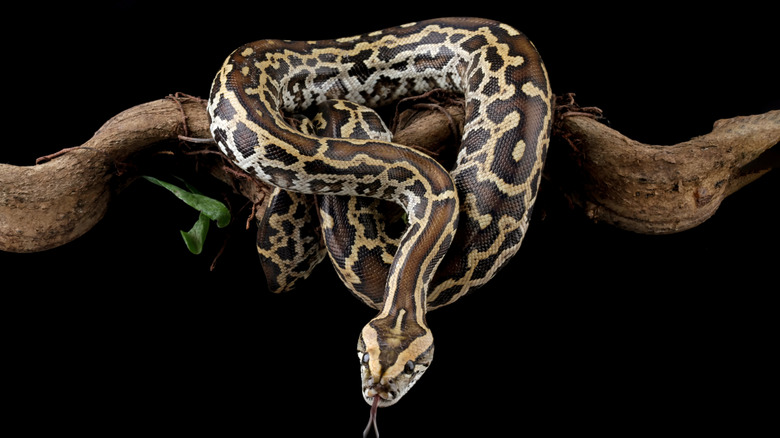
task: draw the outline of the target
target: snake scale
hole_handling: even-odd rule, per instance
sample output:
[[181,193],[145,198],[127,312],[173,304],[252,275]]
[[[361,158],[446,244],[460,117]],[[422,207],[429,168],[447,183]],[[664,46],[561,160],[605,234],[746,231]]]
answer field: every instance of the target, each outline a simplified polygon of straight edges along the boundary
[[[348,38],[314,41],[261,40],[239,47],[229,56],[214,79],[208,104],[212,134],[220,149],[243,170],[276,188],[257,242],[269,284],[275,290],[289,289],[298,278],[304,278],[312,266],[328,254],[351,292],[379,313],[362,328],[358,342],[363,397],[373,408],[395,404],[429,367],[433,354],[433,336],[426,322],[426,312],[453,302],[486,282],[517,252],[527,228],[541,178],[552,121],[551,92],[547,74],[537,50],[523,34],[506,24],[480,18],[445,18],[419,22]],[[448,170],[422,151],[394,143],[380,128],[373,132],[348,117],[338,118],[338,114],[386,107],[400,99],[436,89],[449,89],[462,95],[466,103],[464,128],[454,168]],[[333,111],[331,121],[316,115],[295,127],[285,115],[306,113],[323,105]],[[381,229],[394,221],[387,204],[401,205],[404,224],[396,236]],[[319,235],[305,226],[318,218],[322,225],[326,249],[318,247]],[[326,133],[306,127],[329,125],[337,129]],[[361,114],[371,120],[370,110]]]

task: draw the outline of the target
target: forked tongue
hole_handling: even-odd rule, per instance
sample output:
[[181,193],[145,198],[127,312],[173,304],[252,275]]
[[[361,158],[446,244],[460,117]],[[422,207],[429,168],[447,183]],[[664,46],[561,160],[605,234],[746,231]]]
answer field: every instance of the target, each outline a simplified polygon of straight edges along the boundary
[[374,398],[370,411],[370,416],[368,424],[365,429],[363,434],[363,438],[367,437],[373,425],[373,427],[376,438],[379,438],[379,434],[377,424],[377,416],[378,404],[381,398],[378,393]]

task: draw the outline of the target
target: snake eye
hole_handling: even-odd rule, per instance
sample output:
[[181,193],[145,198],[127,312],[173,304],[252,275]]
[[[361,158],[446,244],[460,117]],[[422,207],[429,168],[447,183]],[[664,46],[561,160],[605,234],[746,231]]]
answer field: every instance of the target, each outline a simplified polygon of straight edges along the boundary
[[361,360],[362,363],[366,364],[368,363],[370,358],[369,353],[365,352],[367,353],[363,353]]
[[412,374],[415,368],[415,365],[413,361],[411,360],[410,360],[405,364],[404,371],[407,374]]

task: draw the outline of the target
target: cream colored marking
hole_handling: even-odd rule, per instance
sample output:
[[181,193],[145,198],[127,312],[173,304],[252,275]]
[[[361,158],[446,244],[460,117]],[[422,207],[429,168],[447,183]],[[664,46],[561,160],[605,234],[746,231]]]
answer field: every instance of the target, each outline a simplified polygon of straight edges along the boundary
[[312,120],[318,130],[325,130],[328,125],[328,121],[324,119],[322,113],[317,113],[313,119]]
[[479,212],[477,205],[478,201],[474,193],[468,193],[465,200],[466,207],[466,211],[468,211],[472,219],[478,223],[480,229],[484,229],[489,226],[492,221],[492,216],[489,214],[477,215],[473,214]]
[[381,377],[381,365],[379,361],[380,352],[380,348],[378,344],[378,335],[375,329],[368,324],[364,326],[362,333],[362,338],[366,348],[366,351],[369,355],[368,369],[370,374],[374,380],[374,382],[379,382]]
[[340,43],[346,43],[354,41],[360,40],[361,36],[359,35],[354,35],[356,36],[339,38],[336,41]]
[[320,210],[321,222],[321,224],[322,228],[327,229],[332,229],[335,223],[334,218],[326,212]]
[[523,158],[526,146],[525,141],[521,139],[516,143],[515,148],[513,148],[512,158],[516,161],[520,162],[519,161]]
[[537,87],[531,82],[526,82],[521,88],[523,92],[527,95],[531,97],[545,97],[545,92]]
[[512,36],[516,36],[520,35],[520,32],[513,27],[502,23],[498,26],[507,31],[508,34]]
[[391,333],[395,335],[400,335],[403,333],[402,332],[401,328],[404,316],[406,314],[406,310],[404,309],[400,309],[397,316],[394,327],[391,329]]

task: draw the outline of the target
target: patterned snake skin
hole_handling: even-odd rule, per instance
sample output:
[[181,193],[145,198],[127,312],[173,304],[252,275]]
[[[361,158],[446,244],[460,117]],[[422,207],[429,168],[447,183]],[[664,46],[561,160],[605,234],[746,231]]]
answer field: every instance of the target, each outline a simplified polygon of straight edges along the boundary
[[[421,22],[347,38],[317,41],[262,40],[242,46],[229,56],[213,82],[208,108],[212,121],[211,131],[221,150],[242,169],[275,187],[274,206],[262,225],[258,246],[269,283],[275,291],[288,289],[326,254],[317,244],[321,234],[305,226],[319,217],[327,250],[346,285],[364,302],[379,312],[362,330],[358,342],[363,397],[375,407],[395,404],[419,378],[433,359],[433,338],[425,318],[426,312],[453,302],[475,288],[484,285],[517,252],[526,230],[537,193],[549,140],[552,95],[545,68],[535,48],[523,34],[502,23],[473,18],[448,18]],[[364,132],[352,118],[308,118],[302,127],[290,125],[284,114],[302,114],[330,99],[344,112],[386,107],[401,98],[441,88],[463,94],[466,106],[465,125],[454,168],[448,170],[420,151],[393,143],[389,137]],[[396,222],[389,204],[401,205],[405,227],[398,235],[376,229]],[[306,126],[333,123],[338,129],[325,135]]]

